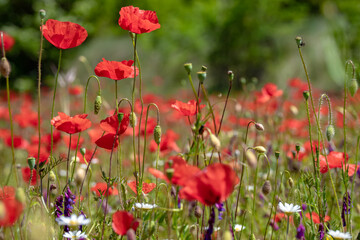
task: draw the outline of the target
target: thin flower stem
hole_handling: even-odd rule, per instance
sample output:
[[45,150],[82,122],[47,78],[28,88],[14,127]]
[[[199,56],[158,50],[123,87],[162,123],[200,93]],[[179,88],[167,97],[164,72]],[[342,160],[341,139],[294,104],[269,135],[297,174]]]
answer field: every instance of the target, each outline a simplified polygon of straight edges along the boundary
[[218,135],[217,132],[216,122],[214,112],[211,104],[209,99],[205,88],[203,84],[201,84],[201,88],[205,98],[208,103],[209,109],[212,116],[214,127],[214,132],[216,136]]
[[259,164],[260,158],[263,154],[259,154],[257,158],[257,164],[255,172],[254,185],[253,197],[252,214],[251,231],[251,236],[253,232],[253,226],[255,222],[255,209],[256,197],[257,183],[258,167],[260,163]]
[[38,64],[38,140],[38,151],[37,166],[39,163],[40,155],[41,137],[41,126],[40,122],[41,118],[41,75],[41,63],[42,59],[43,43],[43,36],[42,32],[44,21],[44,19],[41,19],[41,27],[40,42],[40,46]]
[[[236,221],[238,207],[240,196],[241,188],[244,174],[245,168],[245,159],[246,161],[245,148],[243,154],[242,166],[240,180],[238,191],[235,210],[235,215],[234,220]],[[249,121],[251,122],[248,122],[245,135],[244,138],[244,143],[246,146],[247,142],[247,139],[249,127],[251,123],[255,124],[255,122],[253,121]]]
[[[302,47],[298,47],[299,54],[301,59],[302,63],[304,69],[308,84],[311,103],[312,108],[316,122],[317,126],[317,130],[320,135],[324,147],[325,149],[324,138],[322,133],[320,130],[320,125],[319,120],[317,117],[314,105],[314,102],[312,94],[311,84],[310,80],[305,63],[302,55],[301,48]],[[329,174],[330,179],[331,183],[335,198],[335,200],[337,207],[339,215],[339,219],[341,220],[341,212],[337,194],[333,180],[331,174]],[[324,155],[326,161],[327,167],[330,173],[330,170],[326,154]]]
[[226,109],[229,98],[230,93],[232,88],[232,81],[230,81],[229,84],[229,86],[226,98],[225,103],[222,114],[220,122],[219,127],[217,134],[218,135],[219,135],[221,130],[222,124]]
[[289,227],[290,217],[288,214],[287,218],[288,216],[287,223],[286,236],[286,240],[288,239]]
[[68,175],[69,167],[70,157],[71,141],[72,134],[69,134],[69,146],[68,150],[67,163],[66,178],[66,185],[68,182]]
[[[360,140],[360,136],[358,136],[357,141],[356,147],[355,160],[355,174],[356,174],[358,166],[359,166],[358,161],[358,156]],[[352,183],[350,197],[350,199],[353,199],[353,195],[354,185],[355,180],[353,180]],[[351,223],[352,215],[352,208],[350,208],[349,211],[350,211],[349,215],[349,219]],[[350,232],[352,236],[352,229],[350,226]],[[350,225],[351,227],[351,224]]]

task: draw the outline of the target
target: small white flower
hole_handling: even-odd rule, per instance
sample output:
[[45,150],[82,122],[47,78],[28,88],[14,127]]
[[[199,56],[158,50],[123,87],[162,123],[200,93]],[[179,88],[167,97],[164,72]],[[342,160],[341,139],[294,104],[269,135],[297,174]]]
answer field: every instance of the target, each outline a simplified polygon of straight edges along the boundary
[[74,214],[72,214],[71,217],[60,216],[60,217],[56,219],[59,225],[66,225],[71,227],[76,226],[82,225],[86,225],[90,223],[90,219],[84,219],[86,218],[82,215],[78,215],[80,216],[78,217]]
[[142,209],[149,210],[157,207],[157,205],[155,204],[139,203],[135,203],[135,208],[140,209]]
[[254,186],[250,185],[246,186],[247,191],[254,191]]
[[344,233],[339,231],[340,230],[332,231],[334,230],[329,230],[328,233],[330,235],[335,239],[352,239],[352,237],[350,233],[348,232]]
[[236,232],[239,232],[245,229],[245,226],[243,226],[239,224],[235,224],[234,229]]
[[81,231],[68,231],[70,232],[65,232],[63,236],[63,237],[73,239],[82,239],[87,237],[84,232],[83,234]]
[[296,212],[301,212],[300,206],[291,204],[285,203],[285,205],[281,202],[279,202],[278,207],[282,212],[288,215],[289,215]]

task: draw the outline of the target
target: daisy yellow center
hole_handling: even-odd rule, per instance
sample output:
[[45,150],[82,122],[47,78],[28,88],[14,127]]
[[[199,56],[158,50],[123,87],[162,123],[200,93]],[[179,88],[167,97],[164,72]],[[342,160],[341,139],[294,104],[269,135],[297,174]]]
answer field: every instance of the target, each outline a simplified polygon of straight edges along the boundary
[[78,221],[75,220],[74,222],[74,220],[70,220],[69,224],[70,226],[74,226],[78,225]]

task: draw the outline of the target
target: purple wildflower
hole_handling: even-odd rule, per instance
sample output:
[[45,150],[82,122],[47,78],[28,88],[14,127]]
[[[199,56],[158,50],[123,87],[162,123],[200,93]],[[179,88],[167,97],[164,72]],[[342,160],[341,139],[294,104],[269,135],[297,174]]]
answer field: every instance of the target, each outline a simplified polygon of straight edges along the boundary
[[305,232],[305,228],[303,224],[300,224],[297,229],[297,231],[296,238],[299,239],[305,239],[304,236]]
[[[64,216],[66,217],[70,217],[73,209],[73,205],[75,204],[75,198],[76,198],[74,194],[72,194],[72,193],[69,187],[68,187],[64,194],[65,195],[64,208]],[[68,226],[64,226],[65,233],[66,232],[68,232],[70,230]]]
[[351,209],[351,198],[349,192],[348,192],[344,194],[343,201],[341,216],[343,225],[345,227],[346,225],[345,214],[349,214]]
[[215,205],[219,212],[218,217],[219,220],[222,220],[222,216],[225,209],[223,206],[225,204],[222,203],[219,203],[215,204]]
[[55,201],[55,205],[56,209],[55,212],[56,218],[59,218],[62,214],[63,216],[63,211],[62,213],[63,207],[63,196],[61,195],[57,197]]
[[322,223],[320,223],[319,226],[318,231],[319,235],[319,239],[322,240],[323,240],[325,234],[324,227]]
[[215,211],[213,207],[212,206],[209,219],[208,223],[208,225],[209,223],[208,228],[206,232],[204,240],[211,240],[211,236],[213,232],[215,220]]

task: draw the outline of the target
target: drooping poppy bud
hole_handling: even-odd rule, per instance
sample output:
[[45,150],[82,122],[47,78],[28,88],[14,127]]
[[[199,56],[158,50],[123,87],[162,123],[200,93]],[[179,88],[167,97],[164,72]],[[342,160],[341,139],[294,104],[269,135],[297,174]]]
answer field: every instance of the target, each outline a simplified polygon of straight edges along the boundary
[[303,94],[303,96],[305,99],[307,101],[310,95],[309,91],[304,91]]
[[253,148],[257,153],[261,154],[265,154],[266,152],[266,151],[265,147],[261,146],[257,146]]
[[264,126],[260,123],[255,123],[255,128],[259,131],[264,131]]
[[266,180],[263,185],[262,188],[262,192],[265,194],[263,195],[268,195],[271,191],[271,184],[269,180]]
[[210,136],[210,143],[213,148],[215,148],[216,151],[219,151],[221,146],[221,142],[220,141],[215,135],[211,133]]
[[329,125],[328,126],[326,130],[326,136],[328,141],[331,141],[335,134],[335,129],[333,125],[331,124]]
[[294,219],[293,220],[296,227],[299,227],[301,219],[301,217],[299,213],[297,211],[294,215]]
[[354,96],[358,89],[358,83],[356,79],[355,78],[351,80],[349,87],[349,89],[351,96]]
[[0,63],[0,71],[1,75],[2,75],[6,78],[8,78],[10,74],[11,70],[11,67],[9,61],[6,59],[8,58],[2,57]]
[[231,70],[229,71],[228,72],[228,78],[230,82],[232,82],[234,78],[234,74]]
[[154,128],[154,139],[157,145],[159,145],[161,141],[161,127],[162,126],[158,125]]
[[53,171],[50,171],[49,175],[49,179],[52,183],[53,182],[56,180],[56,176]]
[[96,116],[99,112],[102,104],[102,100],[100,95],[97,95],[97,96],[94,103],[94,113]]
[[44,19],[46,16],[46,11],[44,9],[40,9],[42,10],[39,10],[39,14],[41,19]]
[[137,123],[137,117],[135,113],[136,112],[131,112],[129,116],[130,125],[133,129],[136,125]]

